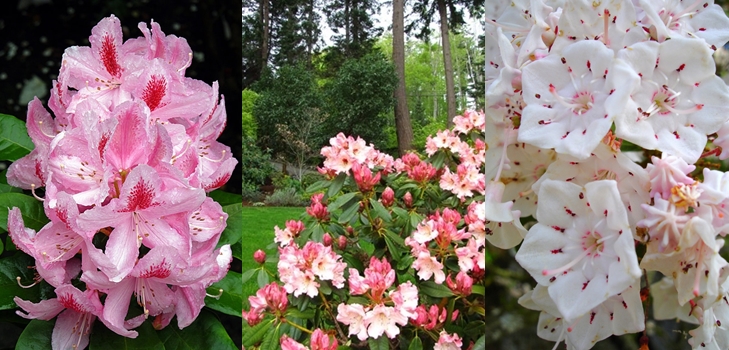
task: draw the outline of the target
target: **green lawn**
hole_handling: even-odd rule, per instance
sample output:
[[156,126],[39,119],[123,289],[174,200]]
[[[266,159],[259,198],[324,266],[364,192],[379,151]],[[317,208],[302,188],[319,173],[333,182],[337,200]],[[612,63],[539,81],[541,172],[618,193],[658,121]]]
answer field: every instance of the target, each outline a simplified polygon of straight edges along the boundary
[[[286,220],[300,219],[302,214],[305,214],[305,207],[243,207],[242,258],[242,269],[243,273],[251,269],[258,267],[258,265],[253,259],[253,253],[259,249],[263,249],[269,256],[276,253],[275,249],[270,250],[265,248],[273,243],[274,235],[274,225],[284,229]],[[248,309],[248,296],[254,294],[259,289],[256,280],[256,275],[243,285],[243,308]],[[275,265],[271,265],[268,270],[275,269]]]

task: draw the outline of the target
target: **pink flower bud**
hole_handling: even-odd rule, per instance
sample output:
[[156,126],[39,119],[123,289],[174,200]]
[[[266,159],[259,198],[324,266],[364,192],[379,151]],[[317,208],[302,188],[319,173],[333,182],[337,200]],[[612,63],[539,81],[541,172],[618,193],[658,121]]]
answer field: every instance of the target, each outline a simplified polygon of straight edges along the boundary
[[266,253],[263,251],[259,249],[254,254],[254,260],[259,264],[264,264],[264,263],[266,259]]
[[333,240],[330,234],[328,233],[326,233],[323,235],[322,242],[325,247],[329,247],[332,245],[333,241]]
[[451,278],[452,274],[448,276],[446,281],[447,285],[454,293],[458,295],[467,296],[471,294],[472,292],[473,279],[467,274],[462,271],[457,274],[454,282]]
[[413,197],[412,199],[412,195],[409,191],[404,195],[403,199],[405,203],[406,207],[410,208],[412,207],[412,203]]
[[302,221],[290,220],[286,222],[286,226],[292,234],[294,236],[298,236],[299,233],[305,229],[304,224]]
[[341,235],[338,238],[338,247],[340,250],[344,250],[346,248],[347,244],[347,239],[345,236]]
[[394,192],[390,186],[386,187],[381,196],[381,203],[386,207],[390,207],[394,202]]

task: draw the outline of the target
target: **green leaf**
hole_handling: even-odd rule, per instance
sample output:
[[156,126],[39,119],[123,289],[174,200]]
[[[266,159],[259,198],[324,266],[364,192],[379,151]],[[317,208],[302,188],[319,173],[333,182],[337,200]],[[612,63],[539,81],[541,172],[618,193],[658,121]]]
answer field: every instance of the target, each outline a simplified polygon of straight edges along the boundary
[[454,296],[453,292],[449,288],[442,284],[437,284],[432,281],[426,281],[421,283],[420,283],[419,287],[420,291],[426,295],[437,298],[451,297]]
[[329,204],[328,204],[327,208],[328,212],[332,213],[347,203],[354,198],[357,194],[356,192],[350,192],[352,193],[347,193],[340,196],[333,202]]
[[322,242],[324,233],[325,232],[323,228],[321,223],[317,223],[313,228],[312,232],[311,239],[312,240],[316,242]]
[[49,221],[45,214],[42,202],[39,201],[31,196],[20,193],[12,193],[4,193],[0,194],[0,228],[1,228],[7,231],[7,222],[9,209],[13,207],[17,207],[20,209],[23,220],[26,227],[39,231]]
[[391,215],[388,211],[379,201],[371,200],[370,203],[378,217],[382,218],[383,220],[387,222],[391,222],[392,221],[392,217]]
[[338,223],[344,224],[349,223],[352,219],[359,211],[360,205],[359,207],[359,202],[354,202],[344,209],[343,211],[337,220]]
[[409,215],[407,211],[405,209],[395,206],[392,207],[393,214],[394,214],[399,217],[397,218],[405,219],[409,219]]
[[301,311],[295,308],[288,308],[286,312],[287,319],[288,318],[310,319],[315,316],[315,310],[311,309],[308,309],[304,311]]
[[242,283],[245,284],[253,275],[258,269],[251,269],[242,274]]
[[408,350],[422,350],[423,348],[422,342],[420,338],[419,337],[415,337],[411,342],[408,348]]
[[241,241],[242,237],[243,223],[243,214],[242,212],[243,208],[241,203],[234,204],[228,205],[222,207],[224,212],[228,213],[228,218],[226,222],[226,227],[222,233],[219,241],[217,245],[218,248],[223,245],[228,244],[233,244]]
[[22,189],[8,185],[6,175],[8,170],[4,170],[0,172],[0,193],[4,193],[13,192],[19,193],[22,192]]
[[242,255],[242,245],[240,241],[232,245],[231,246],[232,256],[238,259],[239,260],[243,260]]
[[417,225],[423,221],[423,217],[418,214],[414,212],[410,214],[410,222],[411,226],[413,229],[417,228]]
[[327,192],[327,198],[330,198],[336,195],[342,188],[346,179],[346,173],[340,173],[331,183]]
[[261,344],[260,350],[275,350],[279,349],[280,335],[279,337],[280,327],[271,327],[266,334]]
[[263,288],[265,286],[269,284],[269,276],[268,274],[264,269],[260,270],[257,277],[257,281],[259,288]]
[[385,234],[384,239],[387,247],[390,253],[394,258],[398,259],[402,256],[402,252],[400,248],[396,242],[390,237],[390,235]]
[[170,325],[158,332],[159,337],[164,345],[164,349],[170,350],[174,349],[179,350],[186,350],[209,349],[233,350],[237,348],[220,321],[210,312],[203,310],[195,321],[187,327],[181,330],[175,325]]
[[381,337],[375,339],[371,338],[368,339],[369,349],[372,350],[389,350],[390,346],[389,339],[384,334],[380,336]]
[[28,135],[25,123],[13,116],[2,114],[0,114],[0,161],[4,160],[15,161],[31,152],[34,148],[34,144]]
[[18,307],[12,299],[17,296],[22,299],[38,302],[41,296],[40,285],[37,285],[31,288],[23,288],[18,285],[16,277],[21,276],[20,282],[24,285],[29,285],[34,282],[35,270],[28,267],[35,265],[35,260],[26,254],[18,251],[14,255],[5,257],[0,260],[0,310],[12,309]]
[[476,284],[472,286],[472,293],[477,295],[481,295],[484,296],[485,294],[485,286]]
[[261,341],[275,320],[273,319],[269,319],[261,322],[257,325],[246,330],[244,329],[242,341],[242,345],[245,347],[250,347],[256,344]]
[[312,194],[328,187],[329,187],[330,182],[325,180],[321,180],[312,184],[308,187],[306,188],[305,192],[309,194]]
[[241,195],[227,192],[220,190],[215,190],[207,194],[210,197],[222,206],[225,206],[235,204],[242,204],[242,199]]
[[[110,330],[102,322],[95,322],[90,339],[89,350],[96,350],[112,349],[119,350],[144,350],[148,349],[161,350],[165,350],[165,346],[159,338],[157,333],[152,326],[150,322],[145,322],[140,326],[135,329],[139,334],[136,338],[128,338],[117,334]],[[175,328],[175,325],[171,325],[166,328]]]
[[436,169],[440,169],[443,165],[446,158],[446,153],[443,151],[439,151],[430,158],[429,161]]
[[224,278],[207,288],[207,293],[216,296],[221,288],[223,290],[222,295],[217,299],[209,297],[205,299],[207,306],[213,309],[226,314],[238,317],[241,317],[242,313],[243,291],[242,283],[241,282],[242,278],[241,274],[233,271],[229,271]]
[[56,321],[44,321],[35,319],[30,321],[21,334],[16,345],[16,349],[31,350],[45,350],[51,348],[51,340],[52,332]]
[[471,349],[476,350],[485,350],[485,346],[486,340],[485,335],[482,335],[474,344],[473,348]]

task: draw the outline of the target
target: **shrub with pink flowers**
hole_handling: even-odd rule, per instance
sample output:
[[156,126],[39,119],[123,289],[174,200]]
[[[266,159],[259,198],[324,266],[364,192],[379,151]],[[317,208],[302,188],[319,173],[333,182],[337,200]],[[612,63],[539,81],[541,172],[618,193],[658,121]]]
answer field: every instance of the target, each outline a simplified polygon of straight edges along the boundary
[[[396,159],[375,149],[363,140],[339,134],[321,152],[325,159],[319,171],[327,178],[307,188],[313,195],[304,220],[289,220],[284,228],[275,227],[276,251],[257,251],[253,256],[261,266],[243,273],[244,282],[255,276],[261,289],[249,299],[250,308],[242,313],[248,327],[243,336],[243,346],[259,346],[263,349],[335,349],[343,344],[353,348],[388,349],[392,346],[414,349],[448,349],[483,346],[485,319],[484,281],[486,232],[490,232],[485,221],[487,190],[485,184],[485,114],[476,112],[467,112],[456,118],[456,127],[429,138],[426,158],[412,152]],[[268,269],[266,262],[276,265],[276,269]],[[505,208],[509,221],[513,215]]]
[[[31,320],[17,346],[60,349],[106,348],[126,344],[136,347],[155,347],[180,342],[207,348],[236,348],[215,316],[202,311],[206,303],[214,309],[239,316],[240,308],[225,297],[222,302],[213,300],[231,292],[222,287],[232,285],[226,277],[233,257],[231,245],[239,240],[241,233],[225,229],[239,218],[230,217],[241,204],[217,190],[228,181],[236,164],[229,148],[216,140],[225,127],[226,115],[223,97],[219,96],[217,81],[211,85],[184,76],[192,61],[192,51],[184,38],[164,34],[158,23],[140,23],[141,37],[123,40],[120,21],[114,15],[103,19],[91,30],[90,47],[74,46],[67,49],[48,104],[52,114],[36,99],[29,103],[26,125],[13,117],[2,115],[0,153],[3,160],[14,161],[2,176],[0,187],[0,227],[9,235],[0,264],[0,304],[2,309],[20,308],[16,314]],[[225,201],[226,208],[212,198]],[[187,331],[172,331],[171,326]]]

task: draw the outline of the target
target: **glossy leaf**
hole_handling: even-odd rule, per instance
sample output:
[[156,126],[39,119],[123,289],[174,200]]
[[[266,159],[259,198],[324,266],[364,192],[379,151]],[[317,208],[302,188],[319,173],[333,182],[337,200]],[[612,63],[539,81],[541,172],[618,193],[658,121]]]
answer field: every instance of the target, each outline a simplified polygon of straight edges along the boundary
[[419,337],[415,337],[411,342],[408,348],[408,350],[422,350],[423,348],[422,342],[420,338]]
[[41,229],[49,221],[43,209],[43,203],[32,197],[21,193],[9,192],[11,193],[0,193],[0,228],[7,231],[7,223],[9,208],[16,207],[20,209],[23,220],[26,227],[31,228],[37,231]]
[[330,198],[336,195],[342,188],[347,177],[345,173],[340,173],[331,183],[331,184],[328,189],[327,194],[327,198]]
[[172,324],[158,332],[159,338],[164,345],[165,349],[170,350],[174,349],[179,350],[187,350],[208,349],[233,350],[237,348],[221,323],[212,313],[203,310],[195,321],[190,325],[182,330]]
[[34,144],[28,135],[25,123],[19,119],[13,116],[2,114],[0,114],[0,161],[5,160],[14,161],[30,153],[34,148]]
[[242,343],[243,347],[250,347],[260,342],[270,328],[274,321],[273,319],[267,319],[269,320],[264,320],[255,326],[250,328],[246,329],[243,334]]
[[385,222],[390,222],[392,221],[392,217],[390,213],[388,211],[382,204],[382,203],[378,201],[372,200],[370,203],[378,217],[382,218]]
[[329,204],[328,204],[327,208],[328,212],[332,213],[352,200],[357,194],[358,193],[352,192],[351,193],[347,193],[340,196],[333,202]]
[[[125,350],[165,350],[166,348],[149,321],[134,329],[140,334],[135,338],[128,338],[117,334],[110,330],[101,322],[95,322],[92,333],[90,337],[89,350],[102,350],[106,349]],[[176,327],[173,324],[166,328]]]
[[37,285],[31,288],[23,288],[19,286],[16,277],[20,276],[20,282],[24,285],[30,285],[34,282],[35,270],[28,267],[35,265],[35,259],[22,252],[18,251],[13,255],[0,259],[0,310],[12,309],[18,307],[12,299],[16,296],[28,301],[38,302],[41,297],[41,286]]
[[33,350],[46,350],[51,348],[51,341],[52,333],[55,323],[55,319],[51,321],[33,320],[30,321],[21,334],[16,345],[16,349]]
[[225,206],[235,204],[241,204],[242,200],[241,195],[227,192],[220,190],[214,190],[207,195],[217,202],[222,206]]
[[227,205],[222,207],[223,211],[227,213],[229,217],[226,222],[226,227],[222,233],[219,241],[217,247],[219,247],[225,244],[233,244],[241,241],[242,235],[243,222],[242,203],[237,203],[235,204]]
[[449,288],[443,284],[437,284],[432,281],[426,281],[421,283],[420,283],[419,287],[420,291],[426,295],[437,298],[451,297],[454,296],[453,292]]
[[217,295],[222,288],[223,292],[219,299],[208,297],[205,299],[206,305],[210,308],[226,314],[238,317],[241,317],[242,313],[243,291],[242,282],[241,284],[242,274],[230,270],[224,278],[207,288],[207,293],[213,295]]
[[390,345],[389,340],[386,335],[381,335],[380,337],[375,339],[371,338],[368,339],[368,343],[369,347],[370,350],[388,350],[390,349]]

